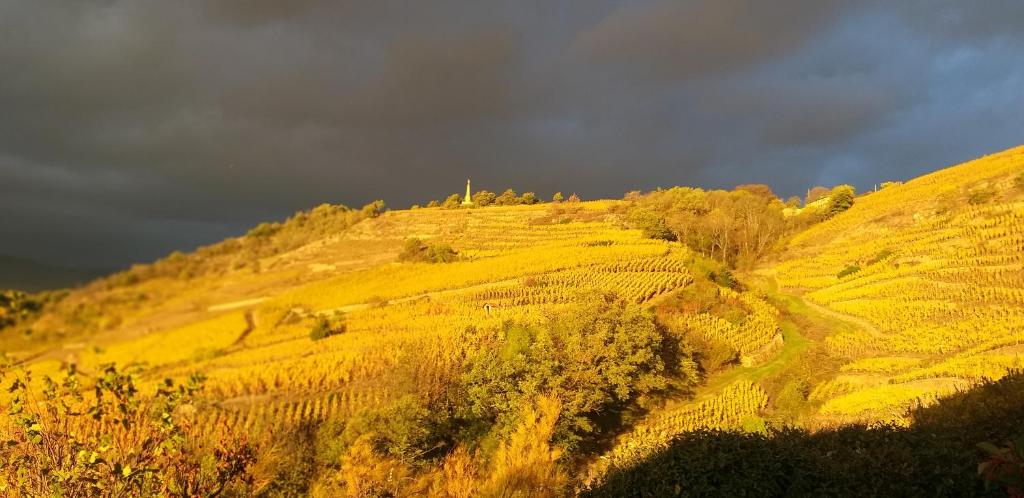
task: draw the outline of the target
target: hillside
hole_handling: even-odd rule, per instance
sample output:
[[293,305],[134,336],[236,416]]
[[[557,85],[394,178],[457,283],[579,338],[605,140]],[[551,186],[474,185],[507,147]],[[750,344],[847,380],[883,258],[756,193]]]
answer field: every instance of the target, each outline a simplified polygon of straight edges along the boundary
[[[844,212],[785,217],[783,202],[758,189],[657,191],[646,197],[463,209],[427,208],[385,211],[377,204],[358,210],[326,205],[218,244],[94,281],[45,306],[41,314],[0,332],[0,350],[20,369],[57,378],[73,363],[77,376],[102,379],[112,363],[131,372],[140,391],[153,392],[168,378],[181,383],[198,373],[205,378],[201,399],[189,406],[194,435],[211,441],[245,434],[258,445],[262,484],[252,486],[269,496],[352,491],[355,482],[380,484],[395,493],[461,496],[455,488],[501,490],[518,471],[550,486],[536,495],[549,496],[581,491],[642,466],[692,431],[721,430],[765,434],[770,426],[796,425],[813,431],[852,422],[914,423],[910,410],[1024,365],[1024,148],[1017,148],[862,195]],[[739,223],[721,242],[703,236],[698,224],[720,237],[723,207],[733,206]],[[719,202],[699,216],[678,214],[674,194],[690,203]]]
[[783,291],[803,295],[810,304],[857,325],[859,330],[831,335],[825,340],[829,352],[843,359],[840,375],[813,388],[810,398],[822,402],[821,412],[838,420],[891,418],[902,407],[962,388],[985,378],[1000,378],[1011,368],[1020,368],[1024,325],[1024,189],[1020,188],[1024,165],[1024,148],[1017,148],[933,173],[861,198],[850,210],[791,239],[779,263],[765,267],[760,273],[773,279]]

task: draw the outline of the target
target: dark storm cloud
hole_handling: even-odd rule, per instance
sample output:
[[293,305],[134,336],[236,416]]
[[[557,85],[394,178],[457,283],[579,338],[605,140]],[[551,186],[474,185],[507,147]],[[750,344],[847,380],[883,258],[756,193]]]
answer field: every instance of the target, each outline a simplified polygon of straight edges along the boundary
[[326,201],[357,205],[379,197],[400,208],[458,191],[468,175],[479,188],[578,192],[585,197],[616,196],[627,190],[684,184],[718,187],[765,181],[781,194],[799,193],[814,183],[856,182],[861,188],[883,179],[906,177],[1020,143],[1024,122],[1021,3],[1003,0],[971,5],[951,0],[899,2],[700,0],[467,2],[218,0],[214,2],[137,0],[14,0],[0,3],[0,203],[0,252],[64,263],[119,266],[239,233],[251,225]]
[[630,4],[616,10],[597,25],[580,33],[573,47],[595,61],[615,62],[637,71],[676,77],[700,76],[744,67],[792,48],[802,42],[808,34],[824,29],[840,2],[833,0],[793,0],[785,2],[785,7],[775,3],[755,0],[698,0],[686,2],[659,0],[643,5]]

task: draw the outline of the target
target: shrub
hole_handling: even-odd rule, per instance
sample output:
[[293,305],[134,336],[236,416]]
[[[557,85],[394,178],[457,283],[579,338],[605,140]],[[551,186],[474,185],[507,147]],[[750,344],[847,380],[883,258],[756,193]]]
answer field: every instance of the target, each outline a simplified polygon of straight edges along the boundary
[[699,352],[695,357],[703,372],[708,373],[714,373],[739,364],[741,359],[739,353],[735,348],[724,342],[702,337],[700,334],[689,334],[687,338],[687,342],[694,350]]
[[555,435],[557,424],[562,415],[562,403],[557,398],[542,396],[524,405],[519,416],[520,423],[507,439],[500,443],[492,459],[490,474],[480,487],[482,496],[515,496],[552,497],[564,496],[569,479],[557,463],[563,452],[552,446],[551,441]]
[[994,188],[990,187],[980,187],[971,190],[968,194],[968,202],[972,205],[982,205],[991,201],[997,194]]
[[494,203],[497,197],[494,193],[486,190],[482,190],[472,195],[472,200],[475,205],[479,207],[485,207]]
[[842,270],[837,274],[837,278],[841,279],[847,276],[852,275],[861,271],[861,267],[857,265],[851,264]]
[[364,409],[354,415],[348,420],[340,438],[342,444],[349,446],[364,437],[378,454],[392,457],[404,462],[410,462],[426,453],[440,442],[440,434],[435,429],[436,424],[432,413],[425,408],[414,395],[406,395],[387,407],[380,409]]
[[452,194],[446,198],[442,205],[443,208],[448,209],[457,209],[461,206],[462,200],[462,196],[458,194]]
[[342,333],[346,330],[346,325],[343,319],[336,319],[333,321],[325,317],[319,317],[310,331],[310,339],[316,341],[335,335]]
[[664,217],[653,211],[645,208],[638,207],[630,211],[628,219],[629,223],[635,228],[640,229],[644,237],[647,238],[673,241],[676,240],[676,236],[668,227]]
[[519,204],[519,199],[516,194],[515,191],[511,189],[507,189],[500,195],[496,198],[494,202],[496,205],[500,205],[507,206]]
[[535,192],[524,192],[520,200],[521,204],[530,205],[534,204],[538,202]]
[[552,197],[552,202],[557,203],[563,202],[564,198],[562,192],[556,192]]
[[738,287],[739,283],[732,272],[728,269],[724,268],[717,271],[710,272],[707,277],[718,285],[731,289],[735,289]]
[[413,470],[406,464],[394,458],[380,455],[375,449],[369,436],[357,440],[342,457],[339,471],[324,476],[314,487],[309,495],[315,498],[331,498],[340,496],[359,497],[401,497],[422,495],[423,490],[413,475]]
[[374,218],[379,216],[386,210],[386,206],[383,200],[376,200],[364,206],[361,210],[361,212],[365,218]]
[[457,260],[458,256],[458,253],[448,245],[435,244],[429,247],[429,261],[436,263],[449,263]]
[[801,380],[789,380],[775,397],[774,406],[783,415],[791,421],[795,419],[806,403],[807,398],[810,392],[810,388],[807,383]]
[[399,255],[399,261],[416,262],[439,263],[448,263],[457,260],[458,254],[449,245],[437,244],[428,245],[421,240],[416,238],[407,239],[403,250]]
[[979,465],[978,472],[985,481],[986,491],[998,487],[1007,491],[1008,496],[1015,497],[1024,496],[1024,437],[1020,437],[1006,447],[999,447],[989,442],[977,444],[979,448],[987,455],[987,459]]
[[890,249],[887,248],[882,250],[866,263],[869,265],[873,265],[878,263],[890,257],[894,252]]
[[74,367],[69,368],[60,382],[45,378],[42,386],[34,385],[29,374],[16,377],[10,387],[4,445],[0,445],[0,488],[11,496],[41,497],[50,496],[102,497],[111,496],[215,496],[231,488],[240,494],[253,481],[249,470],[255,460],[255,449],[243,439],[237,440],[226,436],[212,442],[193,433],[188,418],[202,383],[201,377],[194,376],[183,386],[166,379],[151,397],[140,396],[133,375],[117,370],[113,364],[101,366],[93,386],[84,389]]

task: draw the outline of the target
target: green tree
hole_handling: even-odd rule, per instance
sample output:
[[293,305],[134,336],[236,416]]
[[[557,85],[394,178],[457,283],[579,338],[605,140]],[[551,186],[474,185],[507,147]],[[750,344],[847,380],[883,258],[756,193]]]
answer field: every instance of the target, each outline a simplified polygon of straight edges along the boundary
[[508,189],[496,198],[494,203],[498,205],[505,205],[503,206],[515,205],[519,203],[519,200],[514,190]]
[[482,190],[477,192],[472,196],[472,200],[475,205],[479,207],[485,207],[494,203],[497,197],[494,193],[486,190]]
[[[563,410],[556,439],[569,445],[597,431],[596,418],[617,406],[624,406],[642,395],[665,388],[668,382],[665,358],[669,350],[665,334],[656,324],[651,313],[637,306],[610,296],[588,295],[572,308],[551,317],[541,326],[511,323],[505,325],[501,344],[483,350],[464,377],[471,412],[486,420],[494,420],[505,432],[516,425],[515,419],[522,405],[540,395],[550,395],[561,401]],[[691,381],[696,378],[696,368],[692,362],[686,360],[685,378]]]
[[520,200],[521,204],[530,205],[537,204],[538,200],[534,192],[524,192]]
[[665,218],[659,214],[649,209],[638,207],[633,209],[629,212],[628,221],[635,228],[639,228],[645,238],[657,239],[673,241],[677,239],[676,235],[668,228]]
[[564,195],[560,192],[556,192],[552,197],[552,202],[557,203],[561,203],[564,199]]
[[856,192],[853,186],[847,185],[840,185],[833,188],[830,195],[829,205],[827,211],[827,217],[832,217],[845,211],[852,207],[855,201]]
[[448,209],[456,209],[460,207],[462,202],[462,196],[456,193],[457,194],[452,194],[446,198],[442,205],[443,208]]

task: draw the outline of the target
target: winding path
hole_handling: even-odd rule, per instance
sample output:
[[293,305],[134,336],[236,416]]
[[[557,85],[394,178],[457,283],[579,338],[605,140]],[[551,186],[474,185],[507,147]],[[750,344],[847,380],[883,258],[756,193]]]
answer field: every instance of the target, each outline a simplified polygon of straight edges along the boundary
[[886,337],[886,334],[881,331],[872,323],[864,318],[840,312],[827,307],[820,305],[802,297],[798,298],[807,306],[822,315],[827,316],[836,320],[854,324],[868,333],[877,337]]

